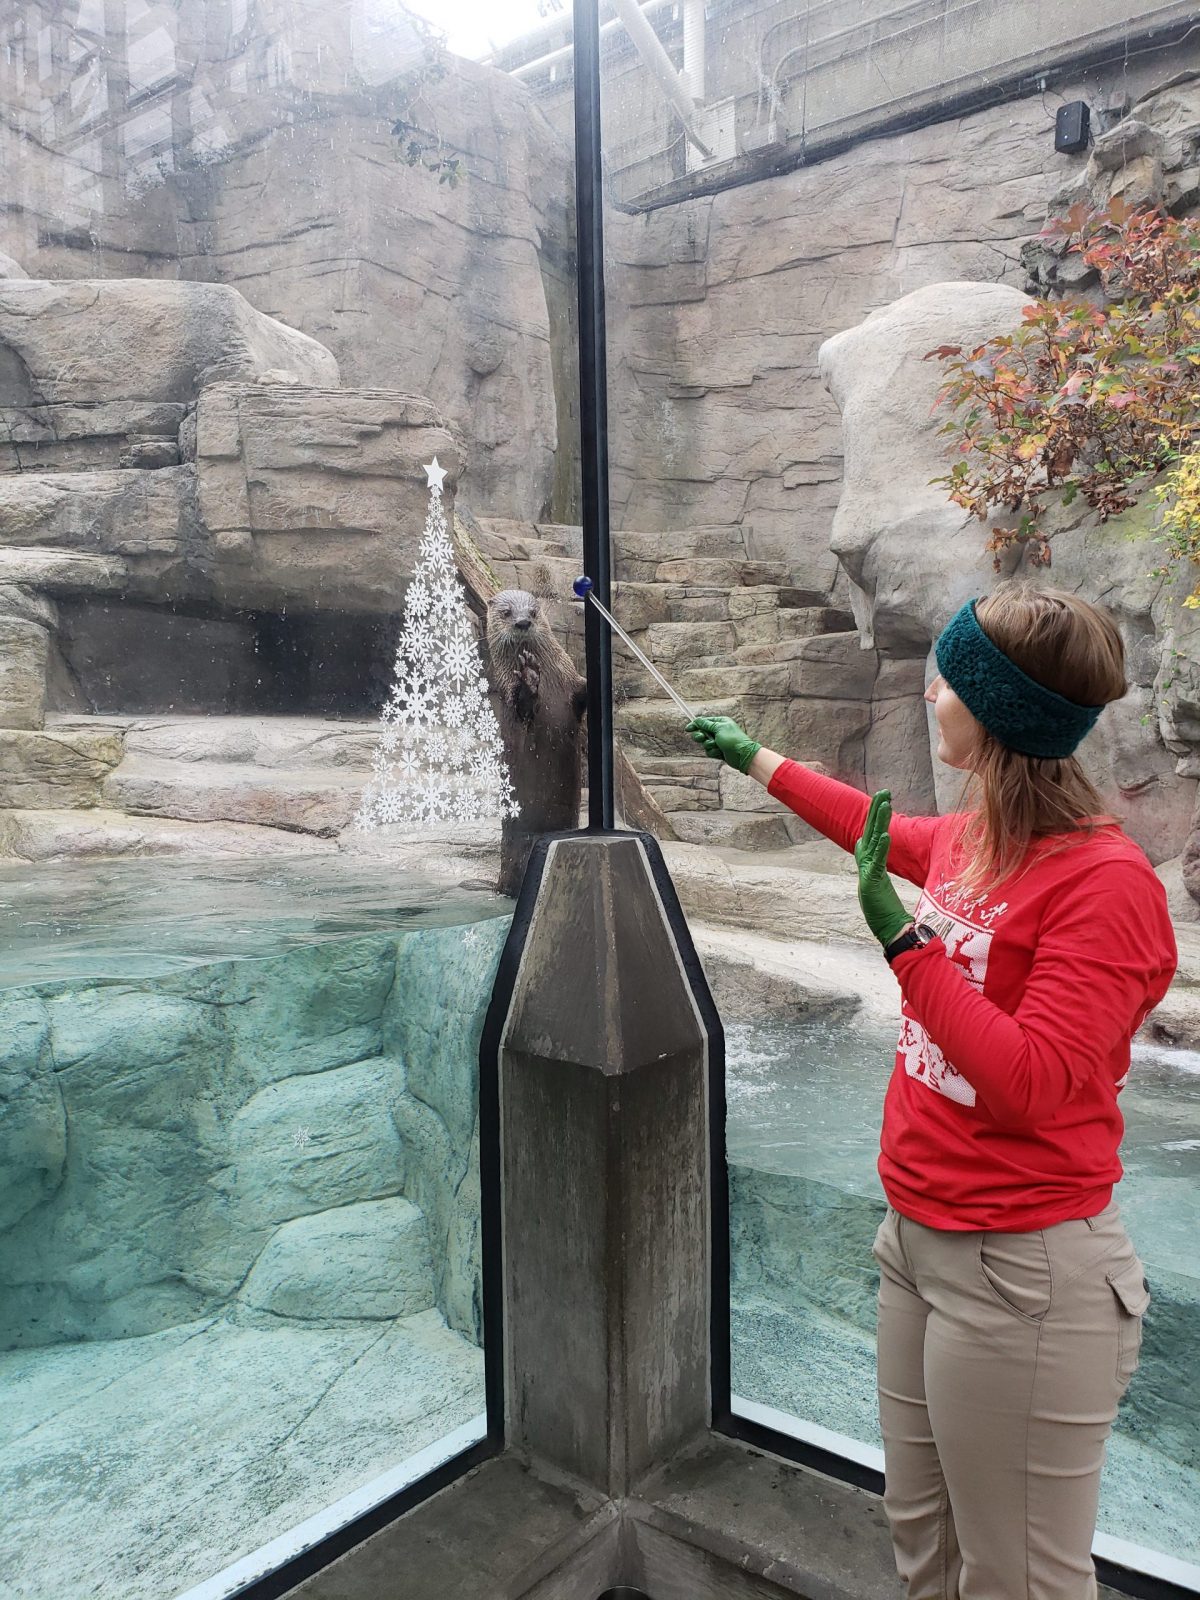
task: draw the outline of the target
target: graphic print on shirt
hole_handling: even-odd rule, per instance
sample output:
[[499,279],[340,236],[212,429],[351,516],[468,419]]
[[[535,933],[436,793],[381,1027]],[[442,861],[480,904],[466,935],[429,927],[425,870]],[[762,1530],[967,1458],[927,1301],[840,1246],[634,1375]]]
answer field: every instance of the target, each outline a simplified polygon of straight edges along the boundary
[[[972,986],[982,994],[993,935],[992,923],[1007,910],[1007,901],[989,905],[985,894],[971,898],[955,888],[955,879],[940,880],[933,890],[923,889],[915,913],[916,920],[933,928],[946,946],[947,958],[957,965]],[[957,1103],[970,1107],[976,1105],[976,1090],[933,1041],[918,1020],[909,1014],[906,1001],[903,1006],[898,1047],[907,1075]]]

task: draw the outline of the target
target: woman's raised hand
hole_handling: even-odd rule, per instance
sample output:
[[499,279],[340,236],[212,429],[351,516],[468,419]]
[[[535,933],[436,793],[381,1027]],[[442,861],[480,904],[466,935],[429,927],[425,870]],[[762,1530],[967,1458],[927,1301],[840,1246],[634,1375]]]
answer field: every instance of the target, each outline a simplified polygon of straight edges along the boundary
[[860,906],[872,933],[886,947],[913,919],[900,900],[887,872],[887,859],[890,847],[891,796],[889,791],[881,790],[872,797],[862,835],[854,847],[859,880],[858,891]]
[[746,773],[754,757],[762,747],[748,736],[733,719],[726,716],[697,717],[687,724],[687,730],[697,742],[703,746],[706,755],[722,760],[742,773]]

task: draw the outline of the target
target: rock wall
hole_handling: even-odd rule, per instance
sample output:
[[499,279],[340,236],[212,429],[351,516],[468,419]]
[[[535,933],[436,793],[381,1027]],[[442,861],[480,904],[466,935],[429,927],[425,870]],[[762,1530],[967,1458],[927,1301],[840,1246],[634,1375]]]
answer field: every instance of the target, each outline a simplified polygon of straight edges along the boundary
[[480,924],[347,939],[259,961],[218,963],[166,978],[9,989],[0,1000],[0,1348],[131,1337],[227,1309],[312,1322],[407,1315],[436,1304],[450,1326],[478,1341],[481,1327],[477,1105],[478,1042],[508,919]]
[[1186,208],[1200,199],[1200,48],[1193,40],[1165,59],[1152,57],[1121,71],[1055,85],[1061,99],[1085,98],[1098,108],[1141,94],[1132,114],[1156,135],[1147,167],[1105,166],[1053,150],[1053,104],[1035,95],[891,138],[867,142],[809,167],[637,215],[614,212],[605,220],[609,261],[610,414],[614,526],[643,529],[738,526],[753,557],[786,562],[799,587],[844,598],[828,536],[842,477],[841,422],[821,382],[816,356],[822,341],[913,289],[963,279],[1025,287],[1033,263],[1023,260],[1023,248],[1052,214],[1087,190],[1098,198],[1154,180],[1169,205]]
[[[350,385],[420,392],[445,412],[470,463],[472,504],[505,515],[569,514],[573,472],[557,458],[559,436],[550,325],[569,318],[561,288],[571,274],[570,153],[517,80],[434,50],[398,8],[386,14],[366,0],[313,8],[287,0],[150,4],[138,18],[117,0],[97,30],[72,25],[60,0],[22,0],[13,30],[19,42],[0,63],[0,98],[9,113],[0,132],[0,162],[10,177],[10,202],[0,220],[0,252],[35,278],[149,277],[215,281],[237,287],[252,306],[328,345]],[[462,181],[451,185],[430,164],[457,160]],[[426,150],[414,166],[404,158],[411,136]]]
[[[829,657],[805,643],[794,665],[789,749],[827,761],[842,776],[871,788],[888,783],[906,810],[947,810],[958,800],[959,775],[935,769],[927,710],[921,700],[932,639],[964,598],[986,592],[994,577],[984,538],[928,481],[945,470],[945,453],[930,417],[939,372],[921,357],[940,343],[976,343],[1018,322],[1024,291],[1088,292],[1076,259],[1033,239],[1047,218],[1081,199],[1099,206],[1115,195],[1184,213],[1200,204],[1200,75],[1175,60],[1149,65],[1131,114],[1098,135],[1087,158],[1054,153],[1052,120],[1039,97],[861,146],[809,168],[635,216],[614,216],[608,233],[620,310],[611,316],[614,517],[638,528],[737,527],[750,554],[784,563],[795,584],[854,611],[861,649],[845,634]],[[1156,864],[1184,855],[1184,877],[1200,890],[1200,835],[1193,831],[1200,675],[1193,617],[1179,607],[1185,588],[1146,579],[1156,559],[1145,509],[1102,527],[1080,513],[1060,519],[1048,581],[1084,593],[1114,609],[1128,648],[1132,694],[1106,714],[1084,753],[1095,781]],[[1061,97],[1122,106],[1117,83],[1060,84]]]
[[46,711],[303,710],[279,698],[279,677],[301,690],[300,656],[335,680],[347,661],[365,685],[370,665],[350,640],[335,637],[340,622],[357,618],[358,636],[388,634],[414,563],[428,503],[423,464],[438,451],[454,482],[460,468],[456,446],[428,398],[396,391],[338,388],[338,365],[324,345],[254,310],[240,293],[224,285],[132,280],[46,281],[14,278],[0,283],[0,602],[0,729],[41,730]]
[[[963,515],[930,480],[945,467],[940,414],[932,409],[942,370],[923,356],[944,342],[973,346],[1019,325],[1026,295],[1003,285],[950,282],[915,291],[824,344],[820,366],[843,418],[845,481],[833,524],[832,547],[849,578],[855,615],[863,642],[918,665],[918,678],[935,673],[931,644],[952,613],[968,599],[987,592],[995,580],[984,527]],[[1104,710],[1079,759],[1155,865],[1181,854],[1191,835],[1199,769],[1188,715],[1197,666],[1188,654],[1189,673],[1174,673],[1175,649],[1196,636],[1181,601],[1192,585],[1189,572],[1167,580],[1148,575],[1162,557],[1153,542],[1153,506],[1143,505],[1102,525],[1081,500],[1052,520],[1052,568],[1030,569],[1023,549],[1006,552],[1004,572],[1076,592],[1111,610],[1126,646],[1130,693]],[[903,764],[917,748],[926,766],[927,810],[951,810],[958,797],[962,776],[930,759],[933,712],[913,699],[914,717],[895,740],[884,727],[877,730],[879,775],[893,759]]]

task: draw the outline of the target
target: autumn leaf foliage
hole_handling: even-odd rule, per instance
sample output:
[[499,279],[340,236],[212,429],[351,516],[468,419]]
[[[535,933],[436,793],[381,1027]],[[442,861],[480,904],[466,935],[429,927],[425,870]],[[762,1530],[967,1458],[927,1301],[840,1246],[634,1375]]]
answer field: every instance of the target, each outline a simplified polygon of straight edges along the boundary
[[972,349],[943,344],[924,358],[943,362],[946,376],[935,404],[951,413],[942,429],[957,458],[947,473],[931,481],[945,486],[952,501],[984,522],[997,510],[1011,514],[986,540],[997,571],[1006,548],[1026,545],[1031,564],[1048,566],[1052,557],[1043,518],[1051,502],[1068,504],[1080,496],[1105,519],[1135,504],[1144,487],[1161,474],[1172,473],[1200,444],[1200,225],[1149,209],[1131,210],[1117,199],[1102,213],[1079,206],[1047,225],[1042,237],[1056,238],[1097,273],[1104,303],[1084,299],[1038,300],[1025,307],[1020,327]]

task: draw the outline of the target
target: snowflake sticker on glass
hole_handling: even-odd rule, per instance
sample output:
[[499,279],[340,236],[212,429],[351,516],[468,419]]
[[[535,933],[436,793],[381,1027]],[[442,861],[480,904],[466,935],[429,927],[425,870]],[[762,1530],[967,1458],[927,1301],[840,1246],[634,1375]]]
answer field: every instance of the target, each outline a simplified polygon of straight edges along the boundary
[[518,810],[470,616],[460,585],[442,503],[442,484],[446,474],[435,459],[425,467],[429,489],[429,506],[416,569],[407,592],[390,696],[382,712],[380,740],[373,757],[373,777],[364,790],[355,824],[366,831],[388,824],[431,825],[441,821],[467,822],[490,817],[514,817]]

